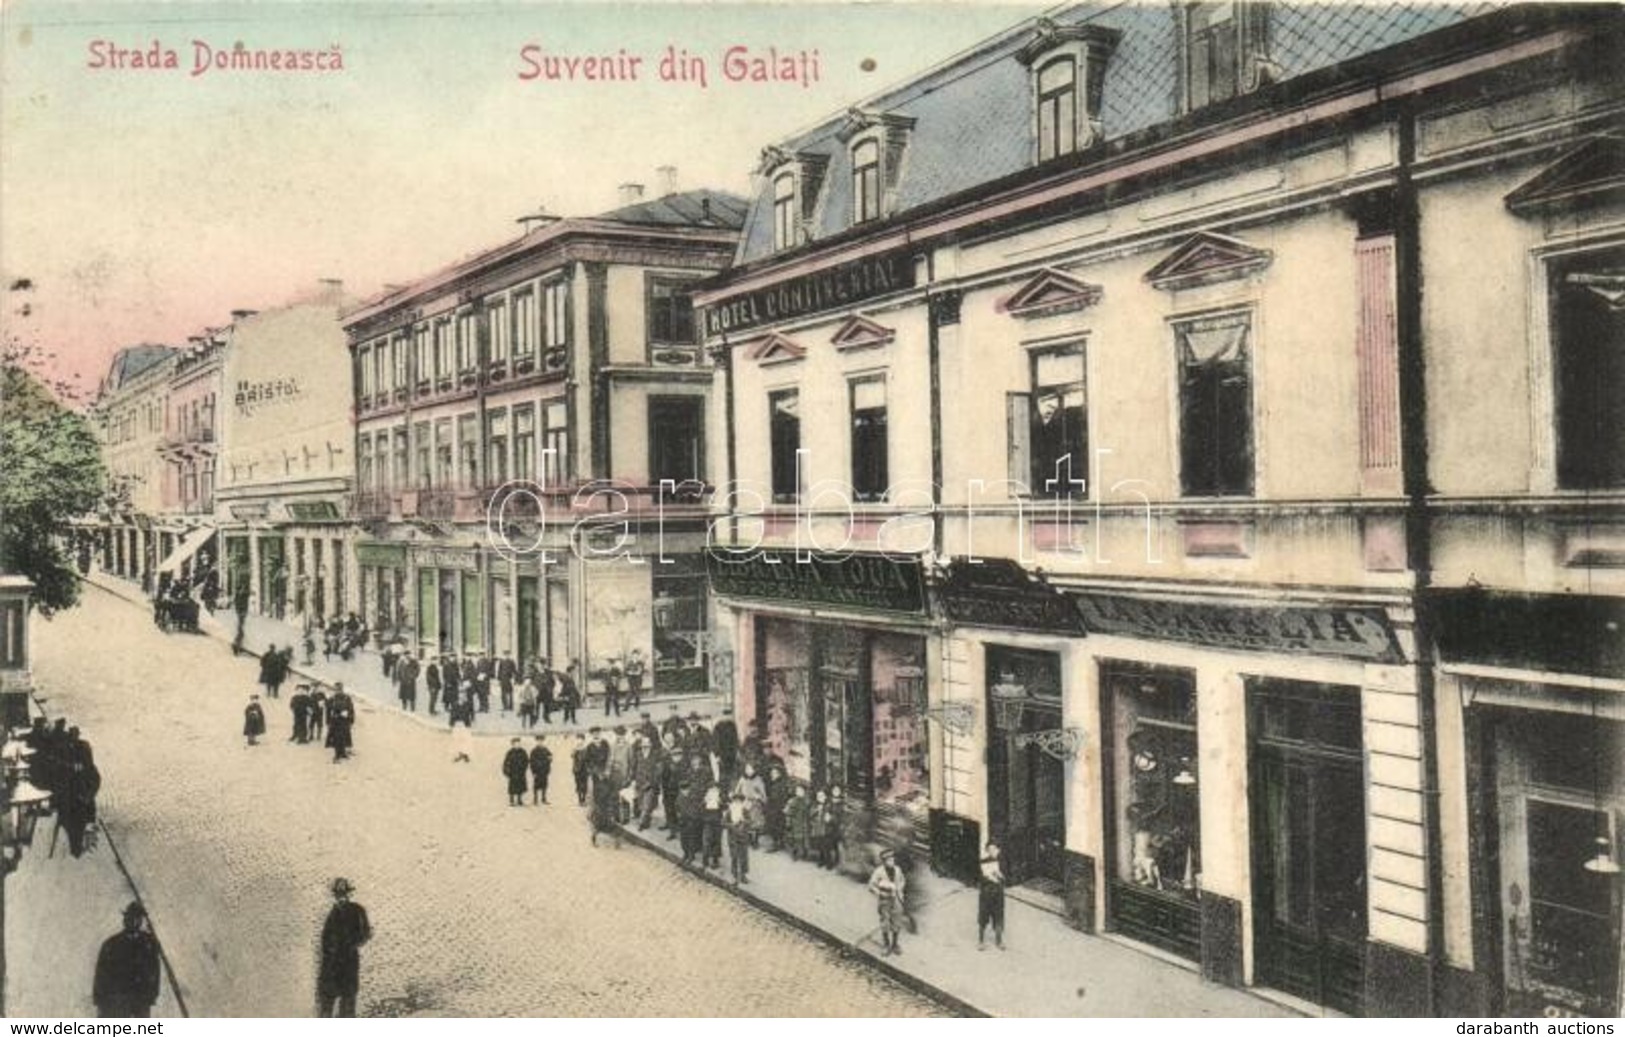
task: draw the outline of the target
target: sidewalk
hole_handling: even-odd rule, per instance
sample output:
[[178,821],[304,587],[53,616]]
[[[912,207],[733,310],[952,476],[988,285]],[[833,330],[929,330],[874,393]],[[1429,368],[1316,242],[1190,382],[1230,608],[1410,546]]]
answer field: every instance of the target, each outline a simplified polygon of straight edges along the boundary
[[[910,879],[919,895],[918,934],[902,934],[900,956],[881,957],[875,900],[862,882],[777,853],[751,851],[748,884],[736,887],[729,878],[726,854],[720,871],[689,870],[780,920],[840,948],[863,963],[966,1014],[999,1017],[1299,1017],[1294,1013],[1250,992],[1205,982],[1193,966],[1184,967],[1114,940],[1076,932],[1055,915],[1007,896],[1005,950],[976,948],[977,890],[918,866]],[[643,833],[624,829],[624,838],[681,866],[678,844],[653,827]]]
[[[76,860],[69,853],[66,833],[57,833],[54,855],[51,846],[57,818],[53,815],[39,819],[32,845],[24,851],[17,870],[3,879],[5,959],[4,1013],[8,1018],[93,1017],[97,1014],[92,998],[95,967],[101,943],[121,929],[124,906],[143,897],[119,861],[118,833],[99,822],[96,846]],[[187,1014],[177,998],[166,966],[160,982],[159,998],[152,1010],[153,1017],[178,1017]],[[168,934],[155,929],[161,945]],[[95,731],[84,732],[94,741]]]
[[[370,649],[359,650],[348,662],[337,656],[323,660],[319,648],[311,665],[303,663],[302,632],[297,625],[251,614],[245,620],[244,654],[257,658],[271,645],[296,648],[290,678],[283,686],[281,701],[284,706],[294,684],[306,680],[330,685],[342,681],[350,695],[368,701],[371,705],[428,727],[450,731],[445,711],[428,715],[428,689],[420,677],[418,697],[419,709],[411,713],[401,710],[395,685],[383,675],[380,653]],[[641,710],[624,710],[619,718],[602,715],[603,696],[589,695],[578,711],[578,724],[564,725],[557,711],[551,724],[537,723],[533,729],[524,728],[516,713],[501,713],[498,690],[493,684],[491,712],[476,713],[472,729],[475,736],[505,737],[536,734],[574,734],[595,727],[611,728],[617,724],[635,725],[640,712],[649,712],[657,724],[673,712],[717,715],[723,706],[722,696],[712,693],[678,696],[645,694]],[[150,622],[151,603],[138,585],[95,569],[85,580],[139,607]],[[236,615],[226,608],[212,614],[200,608],[199,630],[204,634],[229,645],[235,633]],[[273,728],[278,722],[267,704],[267,713]]]

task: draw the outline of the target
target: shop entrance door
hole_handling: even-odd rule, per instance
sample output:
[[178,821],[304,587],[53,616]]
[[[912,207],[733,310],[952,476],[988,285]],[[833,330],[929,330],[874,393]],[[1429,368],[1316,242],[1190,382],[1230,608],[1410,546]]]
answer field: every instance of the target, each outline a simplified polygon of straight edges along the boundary
[[440,577],[438,604],[438,620],[439,650],[442,655],[453,654],[456,650],[456,632],[459,627],[459,614],[457,604],[457,594],[458,574],[454,572],[443,572]]
[[1507,1012],[1525,1017],[1618,1017],[1620,1010],[1621,952],[1624,892],[1618,875],[1588,867],[1604,846],[1617,862],[1621,848],[1617,822],[1625,806],[1619,761],[1625,758],[1625,726],[1588,715],[1505,710],[1496,717],[1494,762],[1498,828],[1502,961]]
[[1253,915],[1257,982],[1351,1014],[1360,1012],[1363,981],[1363,950],[1367,932],[1366,852],[1359,689],[1272,681],[1251,682]]
[[1018,736],[1062,727],[1059,656],[1053,653],[1022,651],[989,646],[987,671],[990,729],[988,752],[989,828],[993,840],[1001,846],[1007,879],[1011,884],[1033,884],[1059,893],[1064,873],[1065,822],[1063,762],[1032,743],[1017,747]]

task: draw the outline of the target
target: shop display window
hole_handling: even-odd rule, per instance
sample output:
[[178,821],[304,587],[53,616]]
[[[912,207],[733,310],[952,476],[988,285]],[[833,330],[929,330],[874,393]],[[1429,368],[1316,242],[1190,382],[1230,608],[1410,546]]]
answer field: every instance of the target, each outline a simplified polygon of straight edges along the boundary
[[1194,683],[1180,673],[1122,673],[1111,676],[1114,810],[1117,835],[1113,867],[1117,882],[1194,903],[1197,895],[1200,861],[1197,767],[1196,702]]

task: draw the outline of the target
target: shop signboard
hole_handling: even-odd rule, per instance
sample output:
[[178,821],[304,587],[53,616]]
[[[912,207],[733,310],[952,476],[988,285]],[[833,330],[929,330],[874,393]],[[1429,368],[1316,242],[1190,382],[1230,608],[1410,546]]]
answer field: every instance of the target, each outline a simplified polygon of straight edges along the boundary
[[1039,580],[1014,561],[1002,559],[973,560],[956,558],[950,564],[945,578],[934,593],[944,617],[959,625],[1080,636],[1085,632],[1079,612],[1064,595]]
[[1405,659],[1384,613],[1377,609],[1289,606],[1232,606],[1085,593],[1072,595],[1088,632],[1175,641],[1212,648],[1345,658],[1374,663],[1400,663]]
[[358,565],[369,567],[406,568],[406,545],[392,544],[359,543],[354,546]]
[[864,257],[746,292],[704,308],[704,323],[707,336],[735,334],[778,322],[811,315],[822,311],[846,307],[883,295],[914,287],[916,279],[916,263],[911,250],[903,249]]
[[923,569],[918,558],[898,558],[875,554],[825,554],[776,549],[734,553],[717,550],[707,552],[707,567],[713,592],[724,597],[747,598],[812,606],[912,614],[925,613]]

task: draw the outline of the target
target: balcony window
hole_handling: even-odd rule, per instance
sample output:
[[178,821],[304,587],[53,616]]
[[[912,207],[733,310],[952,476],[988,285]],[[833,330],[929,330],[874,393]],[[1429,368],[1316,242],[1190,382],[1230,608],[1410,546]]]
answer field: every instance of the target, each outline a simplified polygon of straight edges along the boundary
[[499,299],[489,303],[486,310],[490,356],[489,363],[494,367],[507,365],[510,353],[510,328],[506,302]]
[[524,404],[513,408],[514,438],[513,452],[514,460],[513,473],[516,479],[525,480],[535,479],[538,473],[535,464],[535,410],[532,404]]
[[452,423],[448,418],[435,422],[435,471],[434,476],[435,486],[440,489],[450,489],[453,484],[453,458]]
[[650,484],[660,488],[667,480],[679,486],[686,482],[704,482],[704,436],[705,398],[697,396],[654,396],[649,399],[648,419]]
[[542,341],[545,348],[553,348],[567,345],[569,340],[568,315],[568,283],[559,279],[547,284],[543,290],[544,304]]
[[535,293],[529,289],[512,293],[511,299],[511,335],[513,356],[520,362],[533,359],[536,351],[538,329]]
[[431,343],[431,334],[427,325],[418,325],[413,331],[413,335],[416,369],[416,379],[421,389],[426,387],[434,380],[434,359]]
[[479,362],[478,324],[475,314],[471,312],[462,312],[457,319],[456,349],[457,353],[457,370],[465,374],[473,371]]
[[434,332],[436,367],[436,378],[443,383],[449,382],[455,373],[455,365],[453,328],[449,317],[435,321]]
[[489,485],[495,487],[503,484],[509,479],[509,458],[508,454],[509,440],[509,416],[506,409],[498,409],[487,412],[487,476]]
[[568,417],[568,408],[563,399],[547,401],[543,405],[543,485],[547,488],[563,487],[568,484],[570,467]]
[[414,436],[416,448],[416,486],[421,489],[431,488],[432,474],[433,445],[430,425],[426,422],[419,422],[414,427]]
[[457,426],[459,457],[458,477],[462,488],[472,488],[479,486],[480,455],[481,451],[479,422],[476,415],[464,415],[458,419]]
[[408,429],[403,425],[394,430],[394,471],[391,489],[403,489],[410,485],[409,472],[410,451]]

